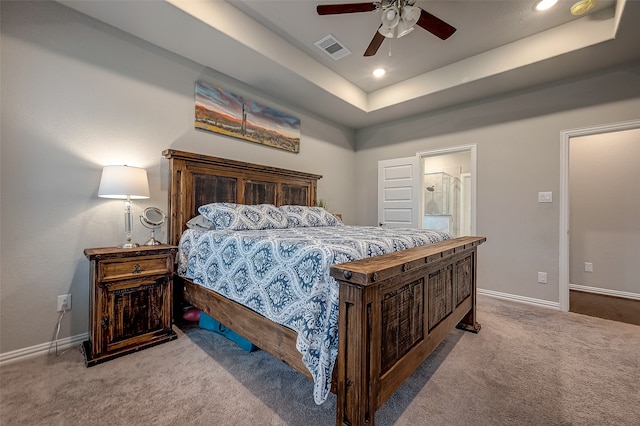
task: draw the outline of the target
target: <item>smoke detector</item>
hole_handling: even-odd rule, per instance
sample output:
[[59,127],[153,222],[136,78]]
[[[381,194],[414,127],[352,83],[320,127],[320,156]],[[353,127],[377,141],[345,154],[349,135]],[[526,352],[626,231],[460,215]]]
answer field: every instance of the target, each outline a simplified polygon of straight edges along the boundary
[[570,11],[572,15],[577,16],[584,14],[589,11],[594,7],[595,1],[593,0],[581,0],[574,4],[570,9]]

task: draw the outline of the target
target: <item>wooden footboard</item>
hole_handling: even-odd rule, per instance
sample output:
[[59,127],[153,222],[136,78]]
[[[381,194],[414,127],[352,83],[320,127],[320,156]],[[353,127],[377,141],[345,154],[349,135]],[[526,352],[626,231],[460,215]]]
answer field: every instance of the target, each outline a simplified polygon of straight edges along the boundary
[[464,237],[387,254],[331,267],[331,276],[340,282],[339,333],[338,357],[334,371],[337,399],[336,425],[374,425],[374,413],[458,324],[465,329],[477,332],[481,326],[476,322],[476,247],[487,239],[481,237]]

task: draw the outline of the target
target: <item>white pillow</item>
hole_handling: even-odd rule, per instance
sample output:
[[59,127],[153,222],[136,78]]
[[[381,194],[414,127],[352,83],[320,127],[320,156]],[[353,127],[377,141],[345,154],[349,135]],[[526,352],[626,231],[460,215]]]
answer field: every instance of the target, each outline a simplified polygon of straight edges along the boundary
[[186,225],[189,229],[204,230],[211,230],[215,229],[213,222],[207,219],[202,215],[198,215],[188,221]]

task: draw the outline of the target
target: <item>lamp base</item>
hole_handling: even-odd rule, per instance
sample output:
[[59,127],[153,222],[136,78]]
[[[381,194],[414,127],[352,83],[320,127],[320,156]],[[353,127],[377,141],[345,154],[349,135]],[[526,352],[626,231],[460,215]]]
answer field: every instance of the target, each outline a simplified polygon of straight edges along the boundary
[[125,243],[120,245],[119,244],[118,248],[133,248],[138,247],[141,245],[137,243]]

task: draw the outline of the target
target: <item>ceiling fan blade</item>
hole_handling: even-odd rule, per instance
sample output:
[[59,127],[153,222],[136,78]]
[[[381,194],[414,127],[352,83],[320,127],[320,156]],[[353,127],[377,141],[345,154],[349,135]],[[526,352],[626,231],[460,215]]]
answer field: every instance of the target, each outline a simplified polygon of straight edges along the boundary
[[377,7],[375,3],[368,2],[370,3],[354,3],[344,4],[322,5],[317,5],[317,12],[319,15],[342,14],[348,13],[367,12],[376,10]]
[[385,36],[384,36],[377,31],[376,32],[374,36],[366,50],[363,56],[367,57],[370,56],[374,56],[377,52],[385,38]]
[[435,35],[443,40],[449,38],[457,29],[445,22],[431,14],[421,9],[421,13],[420,17],[417,22],[417,25],[421,27]]

